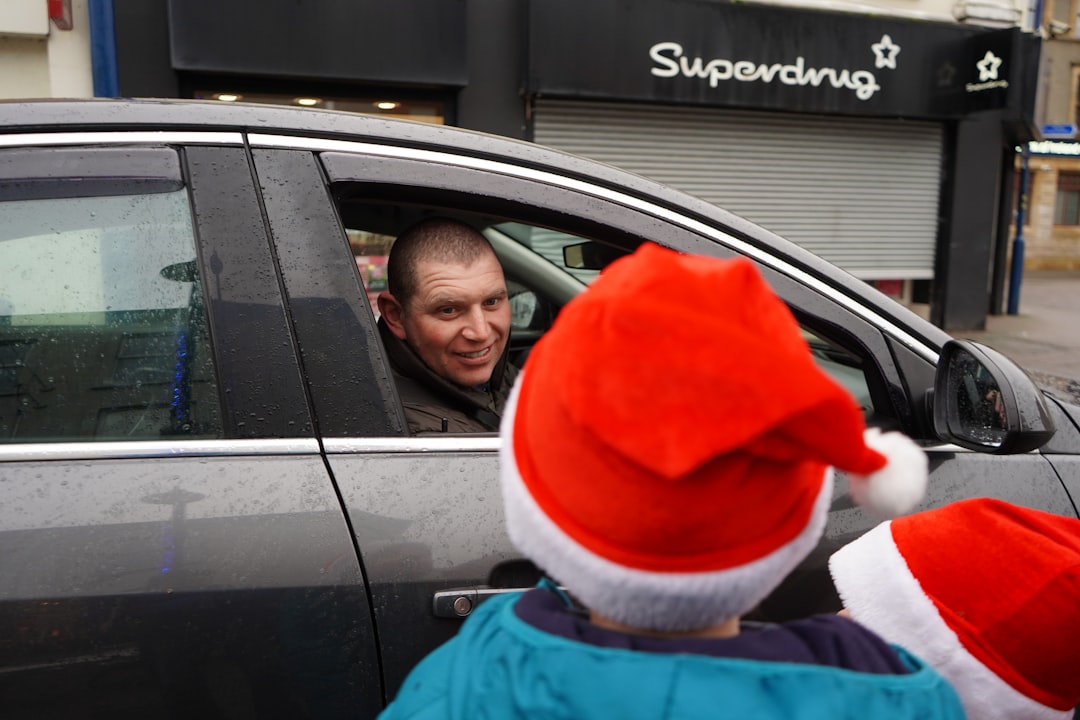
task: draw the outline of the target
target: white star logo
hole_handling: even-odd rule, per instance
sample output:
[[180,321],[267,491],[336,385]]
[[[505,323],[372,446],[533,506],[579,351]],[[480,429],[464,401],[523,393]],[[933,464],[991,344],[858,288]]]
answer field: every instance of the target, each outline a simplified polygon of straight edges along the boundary
[[875,68],[882,68],[897,69],[897,62],[896,58],[901,49],[899,45],[894,44],[891,38],[888,34],[883,34],[880,41],[871,45],[871,48],[875,55]]
[[977,68],[979,72],[979,81],[984,82],[998,79],[998,70],[1003,60],[994,55],[991,51],[987,51],[983,59],[976,63]]

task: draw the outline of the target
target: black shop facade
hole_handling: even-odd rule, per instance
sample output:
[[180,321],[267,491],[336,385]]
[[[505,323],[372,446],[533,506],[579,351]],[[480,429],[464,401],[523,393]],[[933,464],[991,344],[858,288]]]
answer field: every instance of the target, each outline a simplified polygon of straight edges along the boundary
[[890,17],[705,0],[442,0],[259,2],[252,0],[118,0],[114,3],[118,85],[121,96],[192,97],[319,106],[449,124],[530,140],[604,161],[673,185],[763,225],[902,299],[929,303],[932,321],[948,330],[981,329],[989,312],[1000,312],[1005,277],[1015,146],[1033,138],[1040,45],[1036,37],[1018,31]]

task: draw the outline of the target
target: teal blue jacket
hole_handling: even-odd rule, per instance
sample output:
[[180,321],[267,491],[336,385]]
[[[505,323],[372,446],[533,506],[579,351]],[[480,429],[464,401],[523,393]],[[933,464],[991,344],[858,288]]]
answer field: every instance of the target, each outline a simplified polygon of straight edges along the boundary
[[649,720],[712,718],[807,720],[865,720],[872,718],[935,720],[963,720],[964,714],[955,692],[938,674],[905,650],[896,650],[913,672],[902,675],[873,674],[819,665],[646,652],[596,646],[547,633],[521,620],[514,611],[515,594],[492,598],[477,609],[455,637],[426,657],[408,676],[394,701],[380,714],[380,720],[431,719],[464,720],[526,718]]

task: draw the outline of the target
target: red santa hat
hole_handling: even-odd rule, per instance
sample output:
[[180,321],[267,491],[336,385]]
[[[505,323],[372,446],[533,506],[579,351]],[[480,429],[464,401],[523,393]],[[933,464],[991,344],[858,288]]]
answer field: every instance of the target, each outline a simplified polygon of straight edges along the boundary
[[942,674],[957,690],[968,717],[983,720],[1069,719],[1080,702],[1080,521],[985,498],[961,501],[882,524],[836,552],[828,563],[839,594],[851,616],[886,639],[909,649]]
[[536,344],[513,389],[502,422],[501,474],[509,535],[517,547],[596,612],[633,627],[673,631],[704,628],[752,609],[809,553],[821,536],[832,497],[832,467],[851,473],[852,495],[862,504],[888,517],[911,509],[924,495],[927,471],[926,455],[909,439],[897,433],[866,432],[861,411],[850,394],[817,366],[792,314],[749,261],[685,256],[647,242],[638,251],[611,264],[591,286],[563,308],[551,330]]

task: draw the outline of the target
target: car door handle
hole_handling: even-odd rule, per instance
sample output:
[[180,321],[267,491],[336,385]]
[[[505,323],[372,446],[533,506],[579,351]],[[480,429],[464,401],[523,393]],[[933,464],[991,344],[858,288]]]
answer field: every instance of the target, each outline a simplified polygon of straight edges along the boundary
[[495,588],[484,586],[474,586],[435,592],[433,600],[433,611],[436,617],[456,619],[465,619],[480,603],[497,595],[522,592],[532,589],[531,587],[509,588]]

